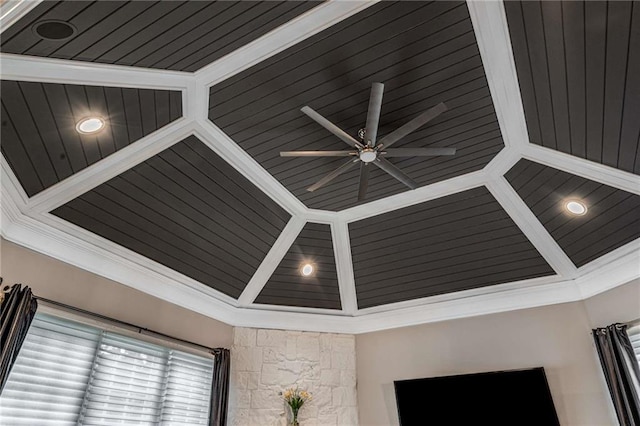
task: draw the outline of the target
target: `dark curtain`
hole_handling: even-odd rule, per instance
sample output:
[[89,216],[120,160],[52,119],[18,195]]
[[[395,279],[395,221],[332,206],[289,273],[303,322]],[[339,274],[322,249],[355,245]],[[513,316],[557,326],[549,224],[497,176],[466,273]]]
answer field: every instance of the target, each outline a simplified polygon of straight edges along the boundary
[[27,287],[22,288],[22,284],[15,284],[8,292],[4,294],[4,298],[0,304],[0,393],[1,393],[9,375],[12,366],[17,356],[36,311],[37,307],[37,301],[33,296],[31,290]]
[[210,417],[209,426],[225,426],[227,422],[227,417],[229,393],[230,367],[230,353],[229,349],[218,348],[213,351],[215,358],[212,385],[211,400]]
[[635,355],[627,333],[627,326],[623,324],[614,324],[604,328],[593,329],[593,335],[599,357],[618,418],[621,426],[640,426],[640,384],[640,367],[636,361]]

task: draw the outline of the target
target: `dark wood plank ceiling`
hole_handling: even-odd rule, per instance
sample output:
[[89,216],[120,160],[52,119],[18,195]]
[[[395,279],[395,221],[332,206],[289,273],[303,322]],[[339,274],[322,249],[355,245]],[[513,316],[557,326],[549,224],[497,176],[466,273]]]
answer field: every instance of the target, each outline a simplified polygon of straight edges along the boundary
[[481,187],[362,220],[349,225],[357,296],[359,309],[396,302],[554,274],[554,272],[486,188]]
[[[422,186],[482,168],[504,146],[499,129],[467,8],[465,2],[380,2],[332,27],[211,88],[209,118],[219,126],[306,205],[313,208],[339,210],[356,204],[358,171],[354,170],[339,177],[331,184],[313,193],[306,192],[306,188],[337,167],[343,160],[334,158],[280,158],[280,150],[342,150],[347,146],[300,112],[301,107],[309,105],[352,135],[364,126],[371,84],[376,81],[385,83],[379,138],[441,101],[445,101],[450,110],[395,145],[410,147],[457,147],[456,157],[413,158],[392,160]],[[405,191],[405,187],[387,174],[375,169],[370,181],[368,201]]]
[[[640,196],[636,195],[536,163],[522,159],[506,174],[506,178],[551,235],[574,263],[580,267],[617,248],[640,237]],[[564,209],[565,202],[570,199],[581,199],[587,206],[589,211],[583,216],[573,216]]]
[[[30,82],[20,82],[3,80],[0,87],[2,152],[28,195],[32,196],[175,120],[182,116],[181,92],[177,91],[132,89],[128,88],[70,85]],[[107,124],[104,130],[94,135],[84,135],[77,132],[75,126],[78,121],[89,116],[98,116],[104,118]]]
[[553,1],[527,2],[507,1],[505,6],[529,134],[530,142],[640,175],[640,3],[629,1]]
[[[255,301],[256,303],[265,304],[335,309],[341,309],[341,305],[330,226],[325,224],[307,223]],[[306,277],[301,274],[301,267],[308,263],[313,264],[315,271],[311,276]]]
[[[194,71],[247,44],[317,5],[315,1],[79,1],[44,1],[15,24],[3,32],[1,48],[3,52],[55,58],[184,71]],[[72,38],[58,41],[44,40],[31,30],[36,23],[47,20],[61,20],[76,26],[77,32]]]
[[195,137],[191,136],[183,141],[53,211],[53,214],[149,258],[230,296],[238,297],[288,221],[290,215]]

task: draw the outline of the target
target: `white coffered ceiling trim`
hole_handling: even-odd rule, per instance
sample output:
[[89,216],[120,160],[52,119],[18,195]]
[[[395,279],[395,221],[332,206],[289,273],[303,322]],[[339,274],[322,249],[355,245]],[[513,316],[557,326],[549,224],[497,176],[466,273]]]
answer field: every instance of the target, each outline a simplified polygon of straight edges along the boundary
[[552,237],[525,203],[518,195],[505,178],[501,176],[492,179],[487,183],[487,187],[494,197],[501,205],[507,213],[556,273],[562,277],[571,279],[575,277],[577,273],[577,268]]
[[[25,81],[178,90],[183,94],[183,117],[30,198],[25,193],[3,156],[1,189],[2,203],[1,231],[3,237],[26,247],[232,325],[316,331],[358,333],[584,299],[640,277],[640,239],[577,269],[503,176],[522,157],[636,194],[640,194],[640,177],[529,143],[503,2],[469,1],[468,6],[499,124],[506,146],[484,169],[337,212],[309,209],[213,123],[208,120],[209,87],[372,5],[373,1],[348,2],[332,0],[315,8],[195,73],[168,71],[1,54],[2,78]],[[237,300],[114,243],[56,217],[49,212],[155,155],[193,134],[293,216]],[[555,276],[498,285],[358,310],[352,262],[348,223],[485,185],[517,225],[556,272]],[[262,305],[253,302],[308,221],[331,225],[342,310]],[[15,22],[39,2],[24,0],[1,12],[0,22],[4,27]]]
[[534,144],[528,144],[522,152],[522,157],[544,165],[592,180],[631,193],[640,195],[640,176],[598,163],[593,162],[567,154]]
[[[224,80],[276,54],[349,17],[377,3],[380,0],[369,0],[339,1],[331,0],[325,2],[231,53],[195,72],[198,84],[207,88]],[[209,90],[205,90],[208,99]]]
[[41,2],[43,0],[22,0],[18,1],[6,1],[0,2],[0,30],[7,28],[17,21]]
[[58,207],[91,190],[103,183],[115,177],[179,142],[193,133],[193,120],[183,117],[127,146],[35,195],[28,200],[27,207],[29,214],[37,214],[51,211]]
[[306,220],[300,217],[293,216],[289,221],[267,254],[238,299],[239,306],[245,307],[251,305],[257,297],[288,251],[295,240],[306,224]]

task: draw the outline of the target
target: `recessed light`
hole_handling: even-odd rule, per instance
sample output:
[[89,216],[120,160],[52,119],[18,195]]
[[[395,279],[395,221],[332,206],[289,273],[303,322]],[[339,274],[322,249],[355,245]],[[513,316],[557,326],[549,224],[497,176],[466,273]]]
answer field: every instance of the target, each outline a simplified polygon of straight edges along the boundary
[[71,24],[67,22],[56,20],[44,20],[36,23],[32,28],[36,35],[44,40],[55,41],[62,41],[70,38],[77,32],[76,28]]
[[105,121],[103,119],[96,117],[89,117],[79,121],[76,126],[76,130],[80,133],[85,134],[90,134],[98,132],[103,129],[105,125]]
[[314,269],[313,265],[306,263],[301,269],[301,274],[304,276],[309,276],[314,273]]
[[586,205],[582,202],[577,200],[570,200],[565,203],[565,209],[570,213],[574,215],[581,216],[587,213],[587,209]]

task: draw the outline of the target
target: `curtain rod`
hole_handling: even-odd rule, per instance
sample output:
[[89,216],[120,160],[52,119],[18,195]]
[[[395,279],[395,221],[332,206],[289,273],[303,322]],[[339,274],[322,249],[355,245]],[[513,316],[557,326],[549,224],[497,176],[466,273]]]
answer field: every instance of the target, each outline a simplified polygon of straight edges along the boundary
[[626,323],[628,327],[631,327],[640,326],[640,318],[637,319],[632,321],[630,321]]
[[138,330],[138,333],[143,334],[143,332],[152,335],[158,336],[164,339],[199,348],[199,349],[204,350],[214,355],[218,353],[220,349],[209,347],[193,342],[156,331],[130,323],[113,318],[59,302],[38,296],[33,295],[37,300],[52,305],[63,308],[70,311],[81,313],[88,316],[107,321]]

